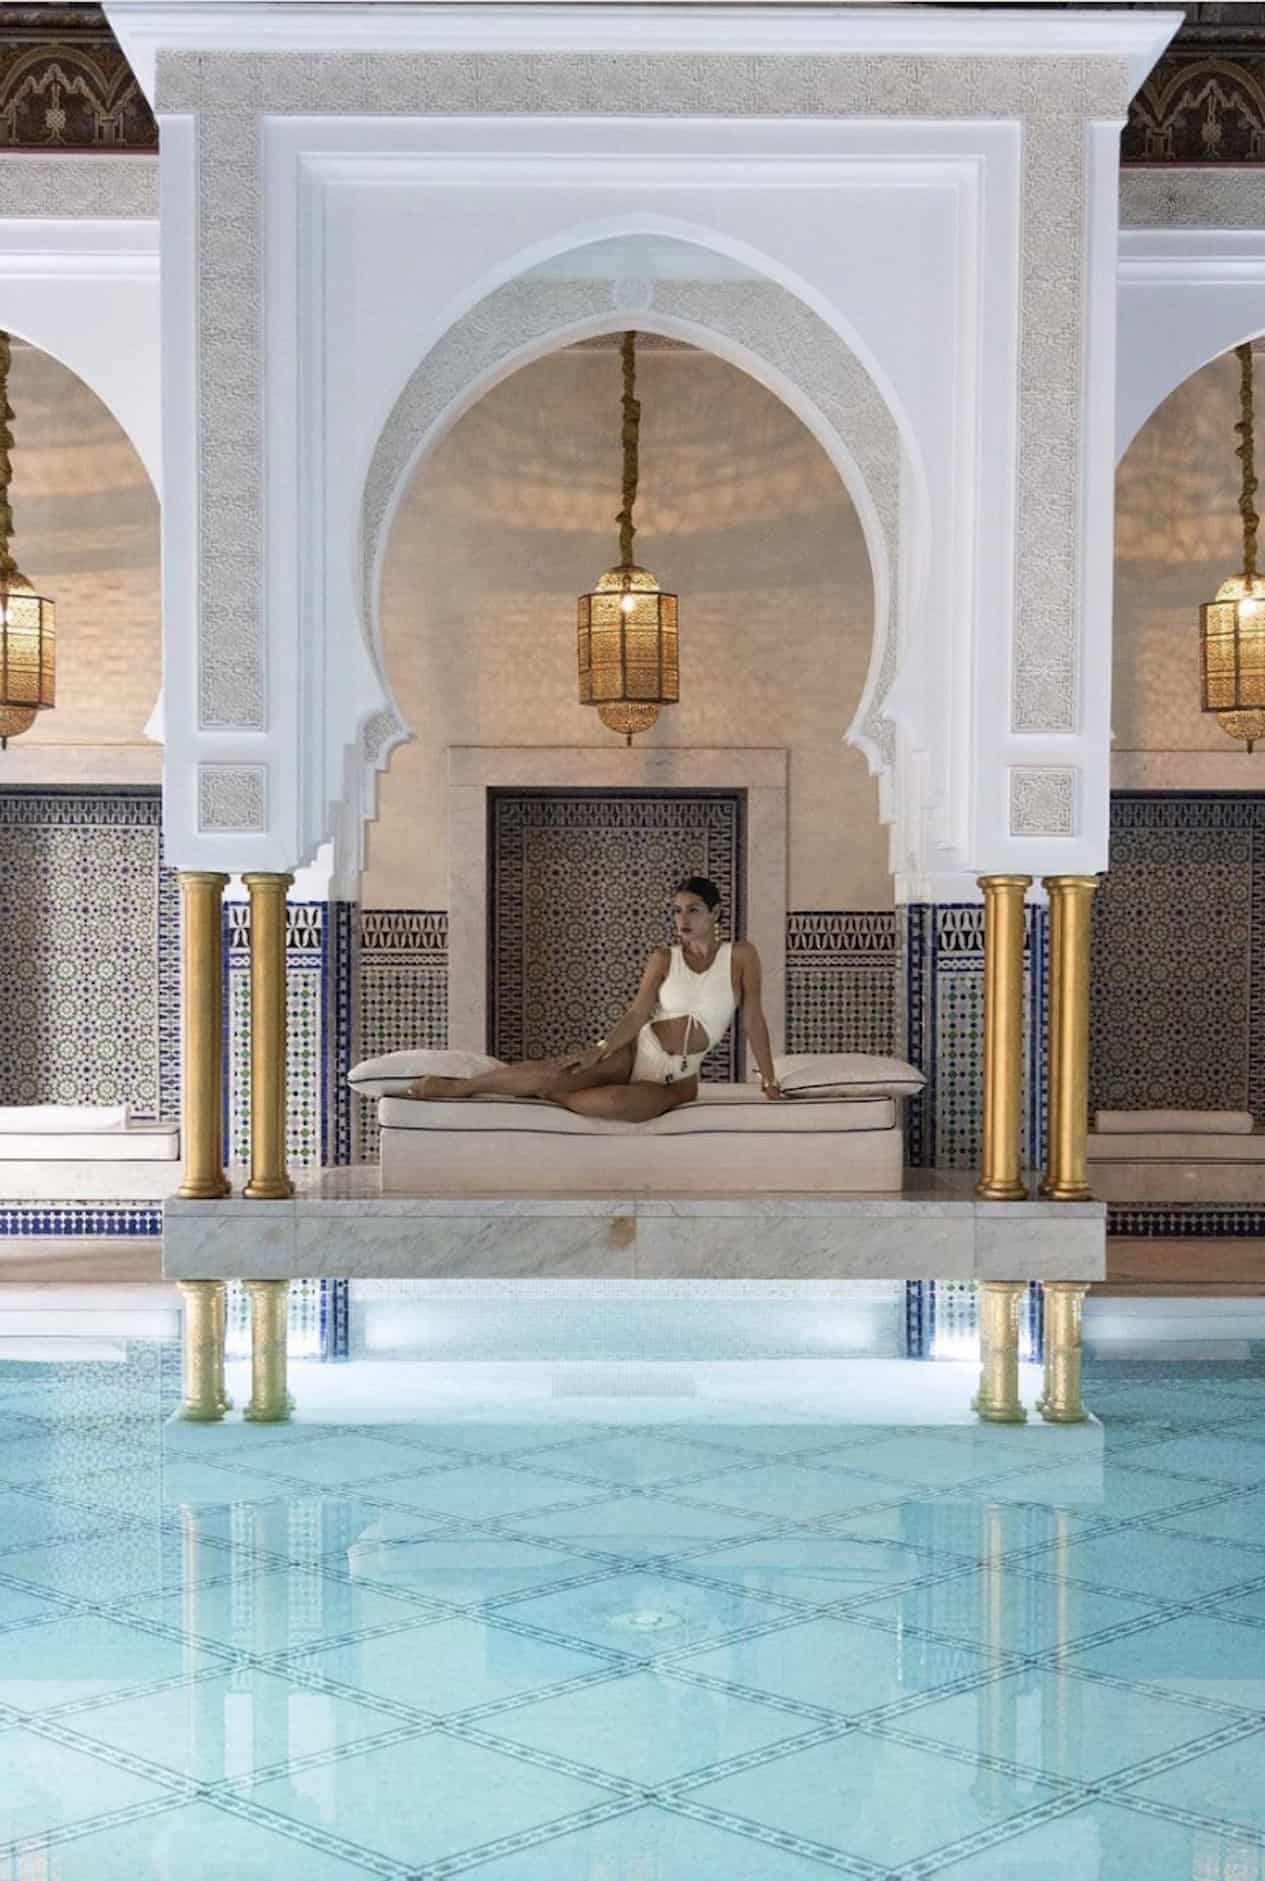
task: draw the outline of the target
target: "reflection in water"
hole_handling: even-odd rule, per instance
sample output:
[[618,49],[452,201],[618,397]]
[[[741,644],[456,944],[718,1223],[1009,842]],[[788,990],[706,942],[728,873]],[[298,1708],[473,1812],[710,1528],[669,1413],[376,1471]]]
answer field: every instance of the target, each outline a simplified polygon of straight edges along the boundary
[[[0,1873],[70,1878],[486,1873],[491,1881],[797,1881],[844,1868],[988,1881],[1058,1865],[1081,1881],[1265,1881],[1265,1368],[1256,1362],[1093,1366],[1101,1425],[983,1429],[945,1413],[934,1424],[859,1423],[861,1366],[755,1367],[690,1367],[695,1390],[602,1396],[602,1367],[584,1364],[585,1394],[521,1383],[532,1367],[429,1366],[398,1420],[197,1427],[164,1421],[179,1395],[179,1354],[138,1340],[107,1361],[0,1362]],[[953,1367],[899,1366],[915,1398]]]

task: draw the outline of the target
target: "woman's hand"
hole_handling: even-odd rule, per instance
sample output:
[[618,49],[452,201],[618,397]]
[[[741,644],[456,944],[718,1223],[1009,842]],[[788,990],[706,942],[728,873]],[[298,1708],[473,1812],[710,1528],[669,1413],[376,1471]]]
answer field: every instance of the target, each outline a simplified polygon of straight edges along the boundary
[[775,1078],[761,1080],[761,1088],[764,1096],[773,1101],[785,1099],[786,1095],[781,1086],[779,1081]]
[[560,1068],[564,1072],[586,1071],[595,1067],[608,1056],[606,1041],[602,1041],[586,1051],[563,1060]]

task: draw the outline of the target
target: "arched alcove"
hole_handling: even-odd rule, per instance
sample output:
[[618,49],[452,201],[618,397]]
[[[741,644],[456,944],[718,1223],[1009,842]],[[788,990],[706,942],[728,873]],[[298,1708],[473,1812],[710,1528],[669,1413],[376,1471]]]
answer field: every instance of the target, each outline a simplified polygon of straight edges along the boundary
[[57,704],[9,746],[4,771],[11,782],[102,784],[158,780],[162,751],[144,735],[161,683],[159,501],[142,460],[117,419],[96,392],[52,354],[14,337],[9,397],[15,413],[11,494],[15,530],[13,545],[20,567],[37,588],[55,601],[57,612]]
[[[643,335],[637,356],[642,438],[637,552],[682,599],[682,696],[637,743],[638,750],[675,753],[679,780],[688,785],[691,748],[780,748],[789,754],[788,894],[791,907],[890,906],[891,886],[874,782],[859,751],[844,746],[839,731],[854,715],[864,687],[872,638],[873,586],[863,529],[836,471],[811,433],[778,398],[738,368],[697,347]],[[369,836],[362,896],[365,906],[443,906],[447,900],[446,757],[451,746],[554,746],[613,750],[619,743],[576,698],[574,600],[617,555],[620,374],[617,335],[556,350],[503,380],[465,413],[417,466],[395,512],[382,567],[380,631],[388,681],[414,738],[394,751]]]

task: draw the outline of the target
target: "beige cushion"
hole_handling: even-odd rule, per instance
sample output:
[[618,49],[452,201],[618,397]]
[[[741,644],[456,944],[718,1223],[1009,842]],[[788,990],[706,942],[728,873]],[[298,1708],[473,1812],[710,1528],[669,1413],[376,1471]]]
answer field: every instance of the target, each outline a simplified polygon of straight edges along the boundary
[[783,1091],[789,1096],[814,1095],[836,1095],[844,1097],[891,1096],[915,1095],[925,1086],[925,1076],[916,1067],[898,1058],[872,1054],[843,1052],[834,1054],[793,1054],[774,1057],[774,1068]]
[[1140,1109],[1136,1110],[1099,1110],[1095,1116],[1095,1129],[1098,1133],[1139,1135],[1172,1132],[1182,1133],[1248,1135],[1253,1129],[1253,1117],[1247,1112],[1219,1110]]
[[0,1106],[0,1134],[19,1132],[69,1134],[96,1133],[126,1129],[128,1122],[128,1108],[125,1103],[116,1106],[60,1105]]
[[1087,1139],[1087,1157],[1094,1162],[1265,1162],[1265,1130],[1246,1135],[1235,1132],[1216,1134],[1199,1131],[1185,1132],[1152,1132],[1129,1134],[1118,1132],[1090,1132]]
[[394,1052],[357,1064],[348,1074],[348,1084],[360,1095],[379,1098],[404,1094],[412,1081],[423,1076],[474,1077],[499,1067],[503,1061],[480,1053],[452,1050],[415,1049]]
[[585,1118],[556,1105],[533,1100],[492,1098],[430,1103],[394,1098],[380,1100],[382,1186],[387,1193],[462,1195],[732,1195],[875,1192],[900,1193],[904,1137],[891,1099],[769,1102],[754,1086],[706,1084],[699,1098],[643,1125]]
[[751,1085],[704,1084],[696,1101],[681,1105],[643,1124],[582,1116],[556,1104],[533,1099],[490,1096],[465,1100],[427,1102],[385,1095],[377,1107],[382,1127],[418,1131],[459,1131],[480,1135],[651,1137],[699,1136],[713,1134],[774,1136],[820,1134],[887,1129],[895,1125],[895,1107],[889,1098],[808,1100],[794,1104],[769,1100]]

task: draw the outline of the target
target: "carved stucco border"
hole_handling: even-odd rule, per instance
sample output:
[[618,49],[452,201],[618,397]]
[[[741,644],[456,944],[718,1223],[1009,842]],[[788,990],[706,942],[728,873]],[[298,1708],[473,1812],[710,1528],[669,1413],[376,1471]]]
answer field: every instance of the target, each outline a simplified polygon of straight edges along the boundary
[[1258,166],[1203,169],[1177,166],[1122,170],[1120,188],[1120,224],[1125,228],[1265,229],[1265,172]]
[[262,375],[259,115],[452,115],[913,117],[1021,119],[1023,130],[1017,582],[1011,721],[1016,732],[1076,729],[1076,628],[1082,353],[1084,136],[1068,136],[1068,119],[1123,120],[1130,90],[1126,60],[973,58],[592,54],[413,54],[161,51],[157,63],[157,110],[199,114],[201,479],[198,720],[206,728],[258,728],[263,722],[266,656],[256,598],[262,590],[261,441]]
[[[887,564],[888,598],[882,629],[883,659],[864,730],[890,763],[894,753],[892,728],[880,709],[898,666],[899,503],[901,444],[896,422],[859,360],[828,324],[780,285],[769,283],[657,283],[654,295],[655,313],[683,321],[737,345],[799,387],[843,443],[861,475],[879,522]],[[506,359],[535,341],[615,311],[611,282],[537,282],[518,280],[494,291],[447,331],[414,372],[392,410],[370,464],[363,503],[363,606],[366,625],[374,620],[374,581],[387,515],[428,431],[462,394]]]
[[0,218],[29,218],[156,219],[158,212],[158,158],[145,156],[45,157],[7,151],[0,155]]

